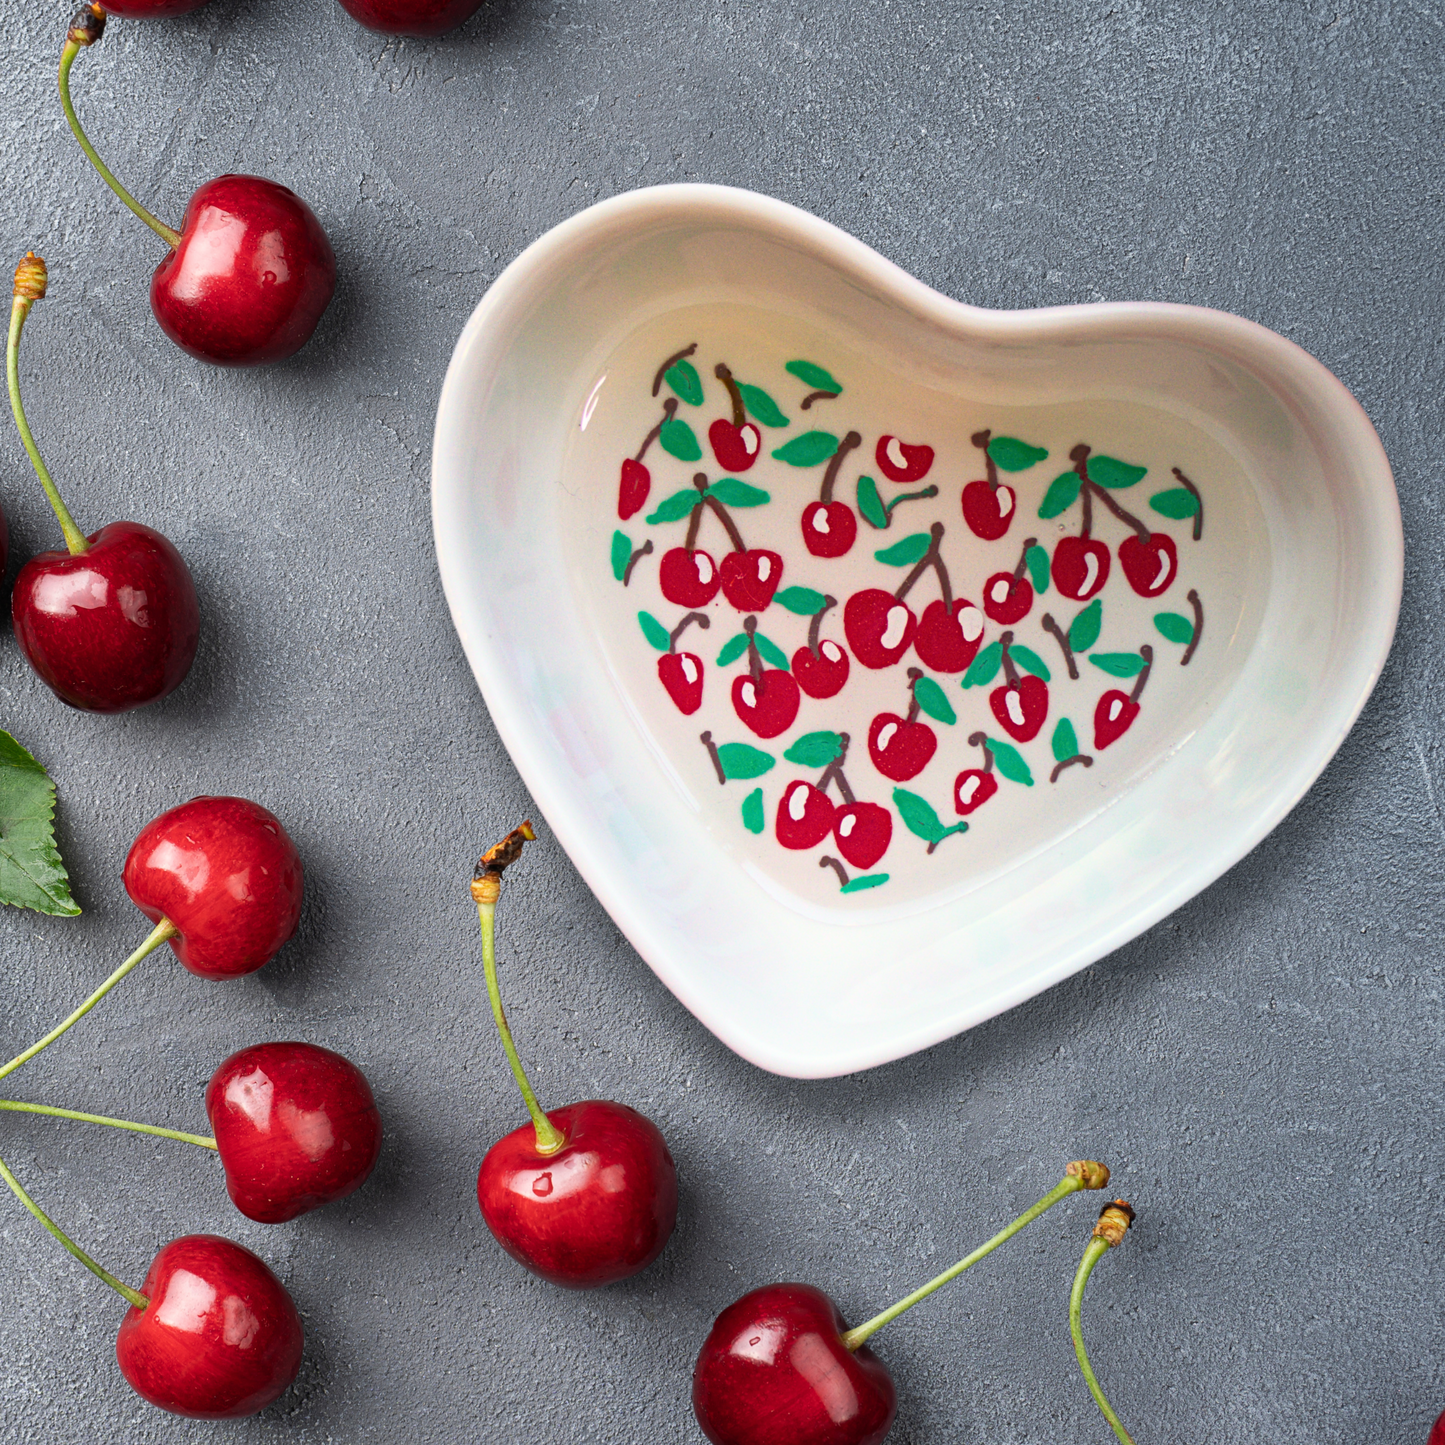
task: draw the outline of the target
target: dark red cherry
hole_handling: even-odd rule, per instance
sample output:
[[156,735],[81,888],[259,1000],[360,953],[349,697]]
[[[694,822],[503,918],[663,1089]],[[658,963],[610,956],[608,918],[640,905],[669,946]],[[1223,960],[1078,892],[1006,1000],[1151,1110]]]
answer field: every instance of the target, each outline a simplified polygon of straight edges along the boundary
[[844,555],[853,547],[857,532],[857,525],[853,510],[840,500],[828,503],[814,501],[805,508],[801,521],[803,539],[810,554],[824,558],[832,558]]
[[816,700],[831,697],[839,693],[848,680],[850,665],[847,652],[833,641],[825,639],[819,643],[819,655],[815,655],[808,646],[800,647],[792,656],[792,672],[802,692]]
[[679,547],[668,550],[662,557],[659,568],[659,583],[665,599],[677,605],[692,608],[705,607],[716,597],[721,585],[721,578],[711,556],[701,549],[689,550]]
[[976,607],[966,599],[956,597],[949,608],[939,599],[926,606],[919,621],[914,646],[920,660],[931,670],[948,674],[961,672],[968,667],[978,652],[984,629],[984,618]]
[[833,832],[839,851],[852,866],[862,869],[870,868],[882,858],[891,841],[892,819],[890,812],[880,805],[864,802],[855,802],[839,808],[835,816]]
[[1006,534],[1014,516],[1016,499],[1012,489],[1002,483],[995,489],[985,480],[976,480],[967,484],[962,491],[962,511],[966,523],[974,534],[984,540],[997,540]]
[[910,609],[888,592],[876,588],[860,591],[849,598],[844,609],[844,630],[851,653],[867,668],[880,669],[894,665],[908,649],[914,638],[918,623]]
[[833,829],[836,809],[828,796],[812,784],[799,780],[788,785],[780,798],[775,817],[775,837],[783,847],[795,850],[811,849],[821,843]]
[[677,707],[685,716],[695,713],[701,705],[703,694],[704,670],[701,660],[693,653],[668,653],[659,658],[658,671],[660,680]]
[[908,444],[891,435],[883,435],[878,441],[875,451],[875,457],[879,467],[890,481],[897,483],[914,482],[924,477],[931,468],[934,458],[934,448],[921,444]]
[[1073,600],[1085,601],[1096,595],[1107,582],[1110,568],[1109,547],[1095,539],[1067,535],[1058,542],[1051,562],[1051,572],[1055,584],[1063,595]]
[[990,577],[984,587],[984,610],[990,619],[1001,624],[1010,625],[1019,621],[1027,615],[1033,605],[1034,597],[1033,587],[1027,578],[1000,571]]
[[1158,596],[1168,589],[1177,575],[1178,564],[1176,547],[1172,538],[1163,533],[1151,533],[1146,544],[1137,534],[1132,534],[1121,543],[1119,549],[1120,564],[1130,585],[1137,594],[1149,598]]
[[799,687],[790,674],[779,669],[765,669],[756,682],[750,672],[734,678],[731,690],[732,704],[739,719],[759,737],[769,738],[777,736],[788,729],[796,718],[800,704]]
[[990,694],[990,706],[994,715],[1006,732],[1018,742],[1028,742],[1037,735],[1047,717],[1049,702],[1047,685],[1039,678],[1025,673],[1016,682],[996,688]]
[[644,507],[650,491],[650,472],[644,463],[632,458],[625,458],[621,464],[618,499],[618,517],[625,522]]
[[747,471],[756,461],[761,449],[761,434],[757,426],[749,422],[740,427],[725,419],[718,419],[709,426],[709,439],[719,465],[727,472]]
[[720,565],[721,586],[725,597],[738,611],[755,613],[768,608],[783,574],[783,559],[778,553],[760,548],[740,552],[734,551],[725,555]]
[[990,799],[998,790],[997,779],[992,772],[974,768],[961,771],[955,780],[954,795],[956,813],[966,817]]
[[932,758],[937,746],[937,738],[932,728],[919,721],[909,722],[893,713],[881,713],[873,719],[868,736],[869,755],[878,771],[893,781],[907,781],[917,776]]
[[384,34],[422,38],[431,38],[456,28],[466,21],[479,7],[483,0],[341,0],[342,5],[352,17],[367,28]]
[[1125,733],[1139,714],[1141,705],[1121,691],[1111,689],[1101,696],[1096,706],[1094,717],[1094,745],[1096,750],[1101,750],[1109,746]]

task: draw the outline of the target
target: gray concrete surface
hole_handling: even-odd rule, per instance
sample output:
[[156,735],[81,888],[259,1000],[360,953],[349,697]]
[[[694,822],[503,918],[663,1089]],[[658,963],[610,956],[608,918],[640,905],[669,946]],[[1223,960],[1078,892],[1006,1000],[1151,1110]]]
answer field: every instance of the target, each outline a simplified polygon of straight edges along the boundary
[[[780,1277],[815,1281],[860,1319],[951,1260],[1051,1184],[1073,1154],[1105,1157],[1142,1214],[1135,1236],[1094,1275],[1090,1330],[1100,1371],[1140,1442],[1420,1444],[1445,1401],[1445,1215],[1441,1123],[1445,1053],[1441,443],[1445,33],[1432,0],[974,2],[499,0],[441,42],[388,44],[323,0],[220,0],[174,23],[119,23],[76,67],[77,104],[116,171],[173,221],[196,183],[223,170],[256,170],[296,187],[323,217],[341,261],[340,291],[313,344],[288,365],[225,373],[181,357],[151,320],[145,288],[160,248],[102,189],[67,134],[52,83],[67,7],[15,0],[3,25],[4,264],[33,246],[51,260],[52,292],[30,322],[24,367],[33,423],[82,527],[129,516],[164,527],[191,563],[202,597],[205,633],[193,676],[167,703],[117,720],[75,715],[57,704],[0,637],[0,720],[52,767],[82,919],[2,914],[6,1052],[59,1018],[145,931],[118,881],[129,839],[152,814],[199,791],[241,791],[276,809],[304,852],[309,890],[301,938],[260,975],[222,988],[157,959],[13,1083],[16,1095],[202,1128],[202,1084],[225,1052],[264,1038],[306,1037],[344,1050],[374,1081],[389,1133],[375,1179],[350,1202],[268,1230],[232,1211],[213,1160],[184,1146],[25,1117],[0,1123],[3,1155],[65,1226],[136,1283],[158,1244],[186,1230],[225,1231],[273,1261],[306,1314],[308,1354],[297,1387],[255,1421],[220,1429],[164,1416],[132,1396],[113,1364],[120,1302],[0,1199],[0,1438],[6,1441],[691,1442],[690,1363],[713,1314],[745,1288]],[[434,572],[428,513],[429,432],[446,356],[465,318],[498,269],[545,229],[598,197],[675,178],[724,181],[773,193],[843,226],[945,293],[995,307],[1155,297],[1228,308],[1283,331],[1341,375],[1376,422],[1399,479],[1408,549],[1402,628],[1381,686],[1333,765],[1287,822],[1212,889],[1125,950],[974,1033],[865,1076],[809,1085],[767,1077],[724,1051],[653,979],[553,844],[534,849],[505,906],[503,956],[513,1022],[546,1100],[614,1095],[650,1112],[669,1137],[685,1182],[680,1230],[658,1266],[625,1285],[574,1296],[525,1276],[485,1234],[472,1189],[482,1151],[522,1117],[486,1014],[465,876],[479,847],[532,808],[465,667]],[[1108,1440],[1075,1372],[1065,1327],[1066,1289],[1093,1210],[1079,1201],[878,1339],[899,1386],[898,1444]],[[58,540],[16,438],[0,426],[0,492],[21,558]]]

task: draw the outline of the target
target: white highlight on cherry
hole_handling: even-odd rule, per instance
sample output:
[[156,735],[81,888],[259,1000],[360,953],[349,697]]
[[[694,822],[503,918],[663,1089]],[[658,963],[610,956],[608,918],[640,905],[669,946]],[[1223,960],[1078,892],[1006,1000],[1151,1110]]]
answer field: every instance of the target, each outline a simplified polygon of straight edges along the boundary
[[1110,722],[1116,721],[1123,709],[1123,700],[1116,698],[1111,700],[1108,716]]
[[765,555],[760,557],[757,562],[757,576],[760,581],[767,581],[771,574],[772,569],[771,564],[771,559]]
[[997,488],[996,495],[998,510],[1001,518],[1009,516],[1014,508],[1014,496],[1010,488],[1001,485]]
[[680,665],[683,675],[687,682],[692,683],[696,681],[699,675],[698,668],[690,655],[685,654],[681,657]]
[[832,641],[824,641],[821,645],[820,649],[824,657],[830,661],[835,663],[841,659],[841,650]]
[[856,815],[850,813],[844,817],[838,825],[837,830],[838,837],[841,839],[849,837],[854,829],[857,821]]
[[701,552],[694,552],[694,558],[698,576],[700,583],[707,584],[713,579],[713,565],[709,556]]
[[887,456],[892,464],[901,470],[906,470],[909,465],[897,437],[891,437],[885,450]]
[[1085,574],[1083,583],[1080,589],[1080,596],[1087,596],[1092,590],[1099,571],[1097,555],[1091,550],[1086,553],[1085,562]]
[[812,526],[815,531],[821,534],[828,534],[830,530],[826,507],[820,505],[812,516]]
[[1024,726],[1025,720],[1018,691],[1013,688],[1009,688],[1006,693],[1005,707],[1010,719],[1015,726]]
[[1161,591],[1171,578],[1174,564],[1173,560],[1168,552],[1161,549],[1159,554],[1160,560],[1160,566],[1150,590],[1154,592]]
[[981,783],[981,778],[975,774],[968,778],[966,782],[958,791],[958,800],[965,805],[970,804]]
[[745,451],[750,455],[756,454],[760,447],[760,434],[755,427],[748,425],[742,429],[742,438]]
[[788,796],[788,812],[791,819],[795,822],[801,822],[806,814],[809,790],[809,785],[805,783],[798,783],[793,787]]
[[1008,599],[1011,589],[1010,582],[1006,579],[1000,578],[994,585],[991,591],[992,600],[1001,604]]
[[880,752],[886,750],[898,730],[898,724],[889,721],[879,732],[876,739],[876,747]]
[[984,619],[982,613],[976,608],[971,605],[966,605],[960,613],[961,632],[966,642],[972,642],[981,637],[984,627]]
[[755,708],[757,704],[756,688],[750,679],[743,683],[739,693],[741,699],[747,708]]
[[883,647],[890,649],[899,645],[905,636],[909,614],[907,608],[900,604],[896,604],[888,610],[885,629],[880,640]]

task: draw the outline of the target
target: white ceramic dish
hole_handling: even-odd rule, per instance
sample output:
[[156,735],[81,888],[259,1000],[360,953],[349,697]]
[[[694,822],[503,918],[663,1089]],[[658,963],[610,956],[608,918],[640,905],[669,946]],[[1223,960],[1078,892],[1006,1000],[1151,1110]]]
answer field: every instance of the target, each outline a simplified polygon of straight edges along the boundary
[[[584,211],[537,241],[493,284],[461,335],[443,387],[434,440],[433,511],[439,566],[453,618],[496,725],[555,835],[628,937],[671,990],[728,1045],[763,1068],[796,1076],[836,1075],[894,1059],[954,1034],[1031,996],[1134,937],[1218,877],[1284,817],[1333,755],[1372,689],[1393,638],[1402,578],[1401,521],[1388,463],[1368,419],[1341,384],[1301,349],[1253,323],[1205,309],[1128,302],[998,314],[945,299],[827,223],[760,195],[711,186],[669,186],[627,194]],[[660,557],[683,544],[689,516],[674,494],[721,478],[707,428],[734,415],[716,361],[767,393],[743,398],[763,437],[762,455],[734,477],[753,488],[716,493],[753,542],[782,561],[784,598],[806,613],[809,590],[839,597],[903,581],[876,554],[940,521],[953,591],[981,604],[988,574],[1014,571],[1027,532],[1059,563],[1062,538],[1080,529],[1080,497],[1041,521],[1052,477],[1094,498],[1094,536],[1117,550],[1098,637],[1074,681],[1045,611],[1067,638],[1092,584],[1056,570],[1013,633],[1021,668],[1048,671],[1049,722],[1034,740],[1012,744],[1033,784],[1008,781],[964,821],[952,783],[984,757],[971,734],[1008,744],[987,685],[961,689],[956,657],[930,650],[936,752],[916,776],[863,746],[874,715],[907,709],[909,653],[892,669],[858,665],[836,698],[801,697],[797,719],[772,739],[750,732],[732,693],[752,676],[750,659],[718,661],[745,614],[719,594],[678,643],[704,677],[702,705],[685,717],[663,687],[638,612],[673,628],[686,612],[660,589]],[[810,848],[779,847],[781,819],[800,779],[825,785],[828,816],[852,829],[817,734],[851,734],[846,775],[893,825],[882,862],[848,863],[841,831]],[[860,534],[846,557],[818,559],[800,545],[803,506],[818,497],[825,460],[793,466],[771,454],[807,429],[839,438],[848,428],[864,441],[836,470],[836,498],[849,502]],[[1017,512],[1004,538],[987,543],[964,525],[960,486],[985,470],[971,434],[984,427],[1048,453],[1047,460],[1003,474]],[[652,491],[639,511],[619,493],[619,467],[663,415],[686,421],[701,461],[680,431],[644,454]],[[1140,668],[1153,659],[1136,722],[1122,738],[1091,733],[1090,720],[1135,685],[1101,669]],[[786,653],[806,645],[808,621],[776,601],[753,614]],[[935,447],[930,471],[916,487],[888,480],[913,454],[887,449],[886,434]],[[857,481],[866,472],[884,501],[937,484],[874,531]],[[1148,536],[1164,535],[1139,583],[1122,566],[1130,528],[1111,501]],[[1181,516],[1174,467],[1197,484],[1205,526]],[[891,789],[928,801],[940,828],[970,823],[927,848],[932,826]],[[710,505],[697,543],[718,559],[729,545]],[[816,377],[799,359],[823,370],[842,391],[800,404]],[[749,745],[723,769],[699,736]],[[1071,737],[1089,759],[1050,778]],[[838,606],[821,633],[853,647]],[[692,361],[661,379],[660,365],[693,341]],[[927,571],[914,597],[920,617],[937,588]],[[1077,468],[1068,457],[1078,441],[1095,449]],[[1036,453],[994,448],[1019,466]],[[981,647],[1005,629],[987,618]]]

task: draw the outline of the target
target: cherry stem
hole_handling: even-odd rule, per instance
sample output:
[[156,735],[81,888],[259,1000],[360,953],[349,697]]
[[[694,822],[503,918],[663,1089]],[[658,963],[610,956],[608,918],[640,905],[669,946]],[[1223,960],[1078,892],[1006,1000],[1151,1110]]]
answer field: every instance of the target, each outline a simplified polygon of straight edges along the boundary
[[808,638],[808,646],[814,657],[821,660],[820,641],[820,630],[823,618],[827,611],[837,605],[837,599],[830,595],[825,594],[823,605],[813,616],[810,623]]
[[1153,654],[1152,647],[1147,644],[1140,647],[1139,651],[1145,665],[1139,674],[1130,695],[1130,702],[1137,702],[1142,693],[1147,682],[1152,668]]
[[1016,688],[1019,682],[1017,670],[1010,655],[1010,648],[1015,636],[1011,630],[1002,634],[999,640],[1001,648],[1001,660],[1007,686],[1011,688]]
[[[20,393],[18,359],[21,334],[29,312],[35,301],[44,295],[45,278],[44,263],[30,253],[17,269],[16,292],[13,299],[6,353],[7,384],[13,415],[23,444],[63,533],[71,555],[79,555],[88,550],[88,544],[61,497],[40,454],[27,421]],[[30,273],[28,286],[21,276],[28,269]],[[32,294],[20,294],[23,287]]]
[[113,1127],[168,1138],[217,1151],[218,1145],[214,1138],[141,1123],[85,1113],[58,1107],[11,1100],[0,1100],[0,1110],[32,1113]]
[[987,735],[980,730],[970,735],[968,739],[969,746],[980,746],[984,756],[985,765],[983,771],[988,774],[993,771],[994,763],[993,751],[989,748]]
[[632,552],[623,575],[623,585],[627,586],[630,582],[630,578],[635,567],[640,560],[653,551],[653,544],[651,539],[647,539],[642,546]]
[[1022,578],[1026,568],[1028,552],[1032,548],[1037,545],[1037,538],[1029,537],[1023,542],[1019,561],[1014,571],[1013,576],[1016,581]]
[[916,722],[921,707],[916,695],[916,684],[923,676],[922,671],[915,667],[908,667],[907,675],[910,697],[910,707],[905,721],[908,726]]
[[124,1297],[135,1308],[145,1310],[150,1302],[148,1297],[126,1285],[106,1270],[64,1233],[34,1201],[21,1185],[4,1162],[0,1159],[0,1175],[30,1213],[77,1259],[98,1277]]
[[1117,518],[1135,530],[1143,542],[1147,543],[1152,535],[1148,526],[1117,503],[1107,491],[1091,480],[1085,479],[1084,492],[1086,499],[1090,493],[1096,495]]
[[1195,498],[1196,508],[1193,520],[1192,539],[1197,542],[1201,540],[1202,534],[1204,511],[1202,497],[1194,483],[1177,467],[1173,467],[1171,472],[1184,488]]
[[[657,370],[651,390],[653,397],[658,395],[668,370],[676,363],[693,355],[697,349],[697,343],[695,342],[668,357]],[[677,405],[674,401],[673,410]]]
[[700,740],[707,750],[718,777],[719,785],[725,785],[727,781],[727,776],[720,759],[716,745],[713,740],[711,731],[704,731],[700,736]]
[[679,623],[669,634],[669,653],[673,652],[678,639],[688,626],[695,622],[703,630],[710,628],[710,619],[705,613],[694,611],[686,614]]
[[[1091,536],[1092,526],[1092,485],[1085,477],[1081,486],[1081,499],[1082,505],[1081,528],[1080,534],[1081,538],[1087,539]],[[1081,469],[1084,464],[1080,463]]]
[[724,527],[735,552],[744,553],[747,549],[738,530],[723,505],[715,497],[709,496],[705,498],[705,505],[714,512]]
[[836,399],[839,393],[825,390],[816,390],[804,397],[800,404],[800,409],[809,410],[815,401]]
[[1082,1168],[1102,1171],[1102,1183],[1090,1183],[1080,1174],[1069,1173],[1047,1194],[992,1238],[956,1264],[867,1322],[844,1333],[841,1340],[850,1351],[855,1351],[881,1328],[985,1257],[1061,1200],[1086,1187],[1100,1188],[1107,1182],[1108,1171],[1099,1165],[1088,1162]]
[[699,503],[694,509],[690,523],[686,550],[693,550],[701,517],[701,509],[705,506],[716,515],[724,528],[735,551],[741,553],[747,550],[739,532],[726,509],[716,498],[707,494],[708,482],[706,474],[700,472],[694,475],[693,484],[702,497]]
[[914,492],[902,494],[885,504],[885,515],[890,519],[894,510],[899,504],[910,500],[931,498],[937,496],[939,489],[936,485],[930,484],[929,486]]
[[987,470],[987,479],[991,489],[996,491],[999,484],[998,474],[996,464],[987,450],[991,439],[991,429],[985,429],[973,434],[970,439],[973,445],[983,451]]
[[1187,595],[1193,609],[1195,622],[1193,635],[1181,659],[1181,666],[1187,665],[1197,649],[1202,633],[1204,618],[1202,603],[1197,590],[1191,588]]
[[1093,758],[1089,755],[1079,754],[1060,762],[1052,769],[1050,776],[1050,782],[1055,783],[1063,771],[1072,765],[1079,764],[1085,767],[1092,767]]
[[1071,680],[1078,680],[1079,676],[1073,652],[1066,635],[1049,613],[1045,613],[1041,620],[1041,625],[1054,636],[1063,653]]
[[[939,544],[944,533],[943,524],[935,522],[930,529],[930,542],[927,550],[906,576],[902,584],[894,593],[894,599],[901,602],[924,571],[931,567],[940,567],[939,558]],[[939,571],[940,587],[946,590],[948,585],[946,571]],[[945,606],[949,605],[946,597]]]
[[819,501],[826,504],[832,501],[836,478],[843,461],[849,453],[861,444],[861,435],[855,431],[850,430],[842,439],[828,464],[820,490]]
[[679,404],[675,398],[669,397],[663,402],[663,415],[656,424],[648,433],[635,456],[634,460],[640,463],[653,442],[659,435],[664,424],[673,417],[677,410]]
[[482,937],[484,975],[493,1016],[508,1062],[533,1122],[538,1153],[544,1156],[554,1154],[566,1144],[566,1137],[546,1116],[530,1084],[517,1052],[501,1001],[497,976],[495,949],[495,911],[500,892],[501,870],[520,856],[522,843],[536,838],[530,822],[525,822],[505,839],[482,856],[471,886],[472,897],[477,904]]
[[[88,7],[78,14],[72,26],[62,53],[59,71],[59,88],[63,109],[71,129],[82,149],[101,177],[119,199],[174,250],[182,242],[180,233],[162,222],[124,188],[101,159],[83,130],[73,107],[69,85],[69,73],[79,50],[99,39],[104,27],[104,17],[97,5]],[[87,20],[90,27],[88,39],[76,39],[77,27],[85,34]]]
[[746,423],[747,418],[742,396],[730,370],[726,364],[719,362],[714,369],[715,376],[723,382],[729,394],[733,415],[733,425],[740,430]]
[[743,627],[748,643],[749,668],[753,681],[756,685],[761,685],[764,668],[760,654],[755,644],[756,616],[748,615],[743,622]]
[[1110,1406],[1099,1385],[1089,1361],[1082,1336],[1081,1311],[1085,1285],[1100,1257],[1120,1242],[1133,1218],[1133,1210],[1123,1201],[1117,1201],[1104,1209],[1082,1258],[1072,1286],[1069,1303],[1069,1325],[1076,1355],[1082,1375],[1093,1398],[1122,1445],[1134,1445],[1133,1439]]
[[835,782],[846,804],[852,805],[856,799],[842,771],[847,755],[850,743],[849,733],[841,733],[839,737],[839,754],[828,766],[817,783],[818,790],[825,793],[830,782]]
[[845,887],[849,881],[849,877],[843,865],[839,860],[825,854],[819,860],[819,868],[832,868],[836,873],[840,881],[840,885]]
[[178,930],[170,920],[163,917],[141,945],[63,1022],[29,1048],[0,1068],[0,1079],[8,1075],[46,1048],[81,1018],[137,965],[160,945],[176,935]]

